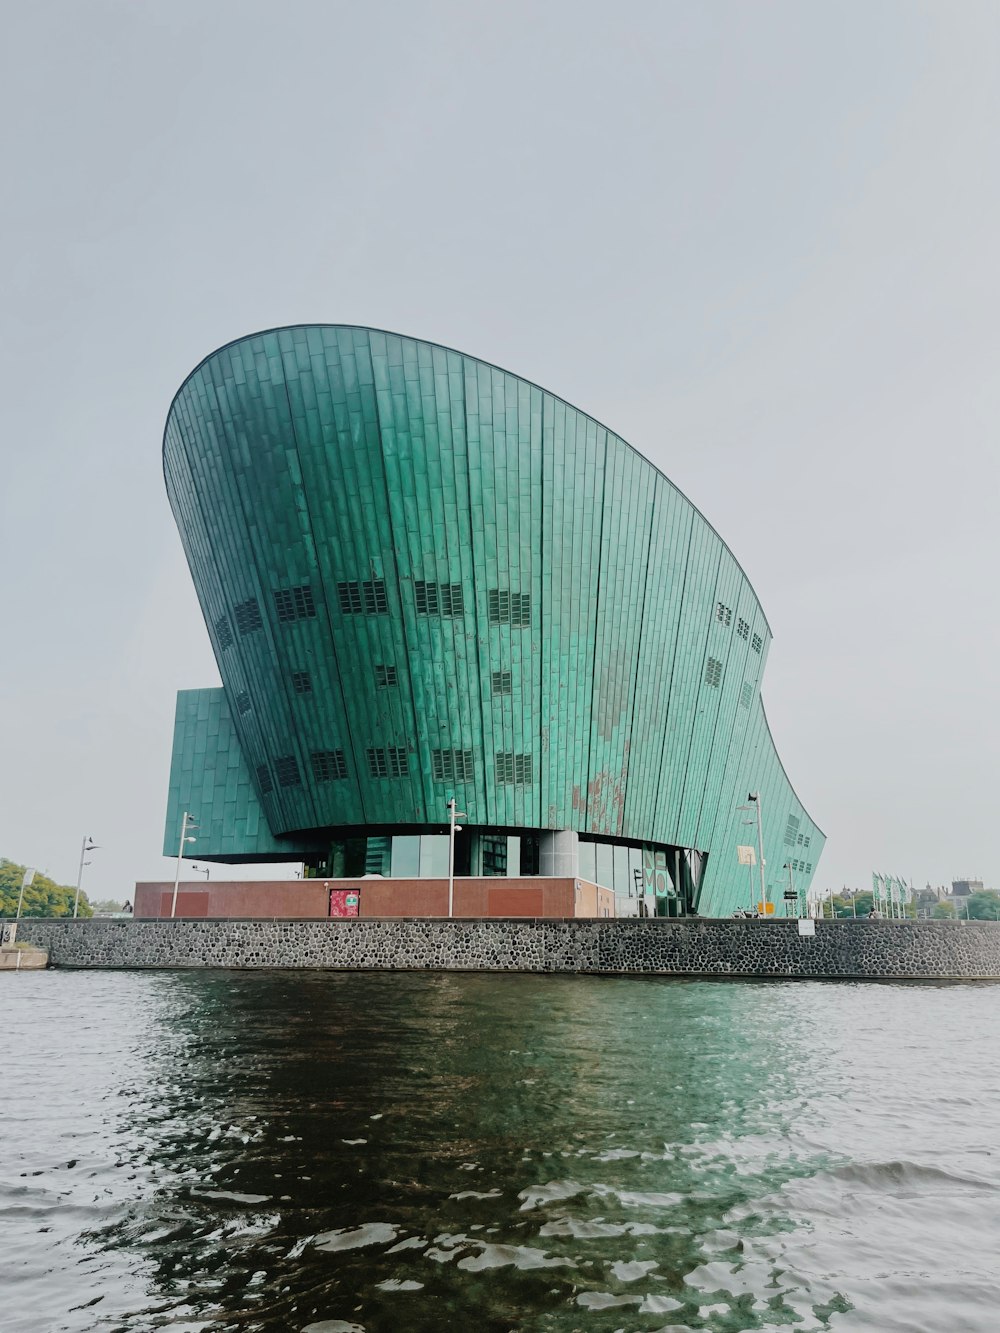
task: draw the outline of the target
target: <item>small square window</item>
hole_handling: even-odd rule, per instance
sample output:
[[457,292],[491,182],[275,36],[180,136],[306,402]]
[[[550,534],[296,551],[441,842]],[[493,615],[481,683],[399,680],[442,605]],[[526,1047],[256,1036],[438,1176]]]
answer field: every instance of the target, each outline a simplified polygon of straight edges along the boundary
[[294,691],[298,694],[307,694],[312,692],[311,674],[307,671],[293,671],[291,674],[291,679]]
[[225,615],[215,621],[214,627],[216,637],[220,650],[224,650],[232,646],[234,641],[228,618]]
[[523,594],[501,589],[491,589],[488,593],[488,614],[490,622],[494,624],[509,623],[513,626],[522,628],[529,627],[531,623],[531,600],[529,594]]
[[236,704],[237,712],[242,715],[249,711],[252,706],[250,695],[245,691],[238,693],[235,700]]
[[739,618],[737,625],[737,633],[743,640],[747,640],[749,636],[749,624],[744,618]]
[[396,686],[398,682],[397,669],[394,665],[376,664],[374,668],[375,681],[376,687],[382,689]]
[[385,748],[368,748],[367,753],[370,775],[376,778],[388,777],[388,766]]
[[704,680],[710,687],[717,688],[721,682],[722,672],[722,666],[721,662],[713,657],[709,657],[706,663]]
[[342,581],[337,584],[338,599],[341,612],[346,615],[360,614],[362,610],[362,602],[360,584],[356,581]]
[[496,765],[496,778],[498,783],[520,785],[530,785],[533,780],[533,767],[531,755],[506,752],[497,752],[495,757]]
[[495,671],[491,673],[492,691],[493,695],[507,695],[511,694],[512,686],[512,673],[509,671]]
[[267,763],[257,766],[256,771],[257,783],[259,791],[263,795],[270,794],[273,790],[273,780]]
[[281,756],[275,760],[275,769],[279,784],[284,788],[301,785],[301,778],[297,762],[294,756]]
[[762,637],[756,633],[752,636],[751,646],[754,652],[759,653],[761,652],[763,642]]
[[258,603],[254,597],[234,606],[234,616],[237,627],[241,635],[246,635],[262,628],[262,619]]
[[716,619],[722,624],[727,627],[731,624],[732,610],[719,601],[716,605]]
[[362,585],[365,613],[369,615],[377,615],[386,614],[388,609],[385,584],[383,580],[372,580],[366,582]]
[[312,751],[310,759],[313,775],[316,782],[326,782],[345,779],[347,775],[345,756],[343,750]]
[[414,586],[416,609],[418,614],[427,615],[437,615],[439,610],[438,589],[437,584],[420,581],[415,581]]
[[471,750],[433,750],[432,755],[432,777],[435,782],[468,782],[473,780],[473,754]]
[[446,617],[458,617],[464,615],[464,599],[462,586],[458,584],[443,584],[440,588],[441,614]]
[[276,590],[273,594],[278,621],[282,623],[290,623],[300,619],[314,618],[316,614],[312,589],[308,584],[290,588]]

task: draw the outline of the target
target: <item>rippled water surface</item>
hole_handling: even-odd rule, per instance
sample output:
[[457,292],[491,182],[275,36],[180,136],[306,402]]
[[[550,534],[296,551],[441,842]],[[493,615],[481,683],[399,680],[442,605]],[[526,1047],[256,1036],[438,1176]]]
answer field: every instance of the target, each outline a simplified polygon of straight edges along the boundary
[[993,1035],[1000,1017],[1000,986],[749,984],[633,979],[421,974],[56,972],[0,975],[7,1041],[0,1077],[0,1327],[4,1333],[148,1329],[333,1333],[393,1330],[835,1330],[839,1333],[996,1333],[1000,1326],[1000,1090]]

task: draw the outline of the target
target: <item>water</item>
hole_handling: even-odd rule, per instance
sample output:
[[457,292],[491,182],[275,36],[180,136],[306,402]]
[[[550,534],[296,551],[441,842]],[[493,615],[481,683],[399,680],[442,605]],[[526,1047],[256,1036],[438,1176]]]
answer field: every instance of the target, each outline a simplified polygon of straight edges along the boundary
[[987,985],[758,984],[636,979],[410,974],[56,972],[0,976],[7,1041],[0,1088],[0,1328],[5,1333],[108,1330],[234,1333],[459,1330],[834,1330],[838,1333],[994,1333],[1000,1325],[1000,1076],[990,1037],[1000,1019],[1000,987]]

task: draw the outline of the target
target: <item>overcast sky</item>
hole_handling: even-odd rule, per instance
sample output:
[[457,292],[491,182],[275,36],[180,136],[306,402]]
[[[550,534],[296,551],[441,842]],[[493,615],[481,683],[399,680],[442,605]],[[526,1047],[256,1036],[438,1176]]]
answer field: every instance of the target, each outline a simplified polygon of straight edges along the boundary
[[753,582],[775,634],[762,692],[779,749],[799,796],[829,837],[817,884],[867,884],[874,868],[937,884],[972,872],[1000,888],[997,691],[1000,147],[1000,7],[994,2],[731,3],[383,3],[35,1],[4,6],[1,60],[0,522],[3,653],[0,668],[0,853],[74,883],[82,835],[102,843],[84,882],[93,896],[130,896],[134,879],[173,876],[161,850],[175,690],[219,680],[163,488],[159,445],[169,401],[188,371],[219,344],[260,328],[305,321],[365,323],[458,347],[536,381],[607,423],[665,471],[724,535]]

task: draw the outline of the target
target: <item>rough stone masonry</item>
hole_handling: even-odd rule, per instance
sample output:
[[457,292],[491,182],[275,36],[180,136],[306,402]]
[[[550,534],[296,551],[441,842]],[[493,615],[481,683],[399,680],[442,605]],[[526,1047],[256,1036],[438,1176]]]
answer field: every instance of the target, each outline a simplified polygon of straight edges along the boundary
[[1000,922],[907,922],[872,920],[815,922],[815,936],[800,936],[797,921],[454,919],[267,920],[22,920],[18,938],[49,952],[50,966],[84,968],[233,968],[385,970],[436,970],[796,978],[893,979],[1000,979]]

